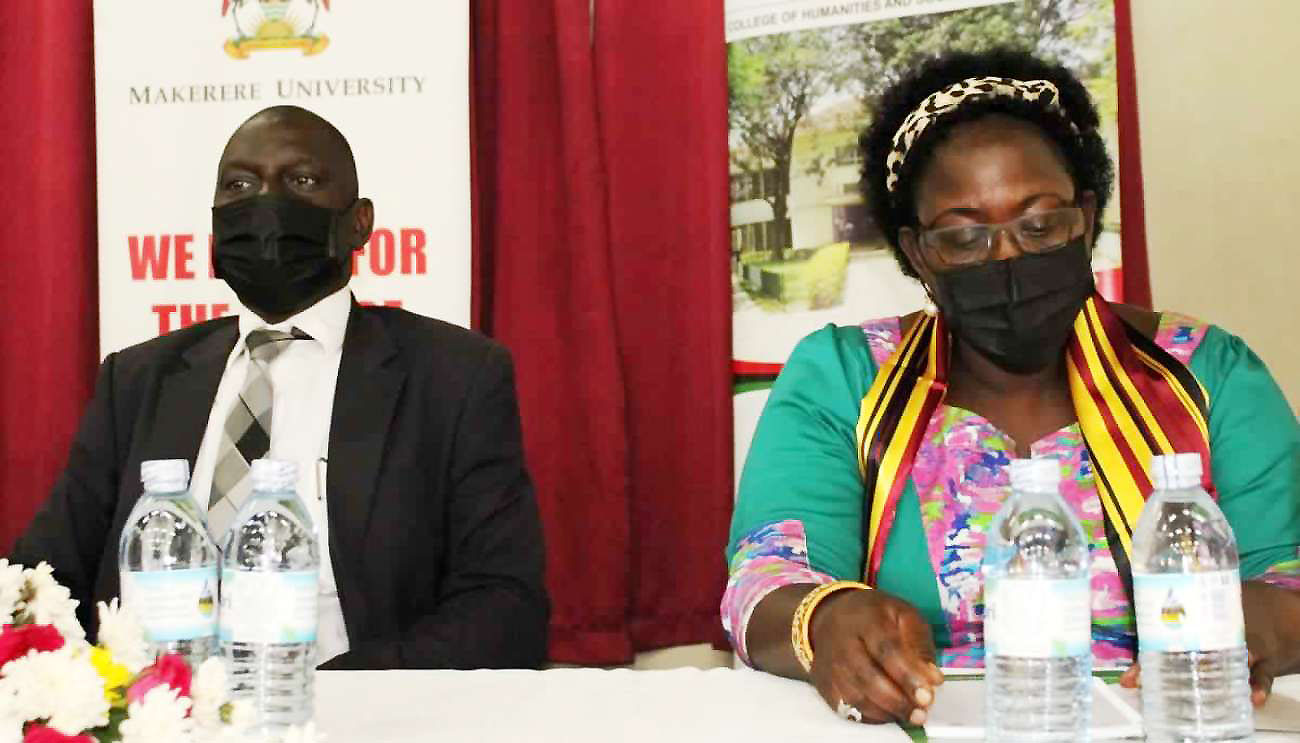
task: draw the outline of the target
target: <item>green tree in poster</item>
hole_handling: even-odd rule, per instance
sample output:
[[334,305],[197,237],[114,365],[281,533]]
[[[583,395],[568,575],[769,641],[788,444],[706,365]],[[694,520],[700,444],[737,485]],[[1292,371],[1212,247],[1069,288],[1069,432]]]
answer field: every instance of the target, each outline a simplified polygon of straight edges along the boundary
[[733,139],[739,139],[740,148],[733,145],[733,162],[743,173],[760,175],[766,170],[774,170],[774,177],[766,180],[772,185],[760,195],[771,205],[780,240],[777,258],[783,260],[792,243],[788,204],[793,147],[796,130],[815,101],[841,84],[852,56],[851,49],[843,40],[839,28],[765,36],[733,43],[728,47],[729,123]]
[[[777,259],[784,259],[793,242],[788,204],[796,132],[812,109],[827,97],[856,95],[862,102],[861,126],[867,124],[867,112],[881,93],[926,60],[951,51],[983,51],[993,47],[1021,48],[1067,65],[1085,81],[1099,105],[1104,120],[1115,121],[1113,0],[1019,0],[1009,3],[943,13],[929,13],[853,25],[771,35],[734,42],[728,46],[729,118],[733,166],[765,184],[760,196],[771,205],[779,241]],[[822,175],[827,165],[825,157],[810,155],[802,166],[809,174]]]
[[[847,27],[846,35],[859,54],[851,71],[865,102],[873,102],[882,92],[924,61],[945,52],[958,51],[980,52],[995,47],[1019,48],[1066,65],[1087,82],[1106,113],[1114,98],[1113,3],[1109,0],[1026,0],[947,13],[925,14]],[[1103,80],[1110,80],[1110,90],[1095,87]]]

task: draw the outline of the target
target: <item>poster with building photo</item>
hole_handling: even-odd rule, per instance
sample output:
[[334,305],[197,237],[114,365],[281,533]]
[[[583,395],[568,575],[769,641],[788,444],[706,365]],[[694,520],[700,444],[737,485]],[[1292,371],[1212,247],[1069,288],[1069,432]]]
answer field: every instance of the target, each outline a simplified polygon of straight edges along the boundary
[[[728,49],[731,246],[736,474],[740,471],[773,377],[801,338],[828,323],[849,324],[910,312],[922,307],[924,295],[919,283],[902,275],[882,235],[870,217],[859,188],[862,162],[857,143],[880,93],[924,61],[950,50],[979,51],[996,46],[1014,46],[1066,64],[1086,83],[1100,110],[1105,138],[1114,159],[1118,144],[1114,0],[739,0],[728,0],[725,14]],[[1100,289],[1109,298],[1120,299],[1121,279],[1118,194],[1106,213],[1094,261]]]

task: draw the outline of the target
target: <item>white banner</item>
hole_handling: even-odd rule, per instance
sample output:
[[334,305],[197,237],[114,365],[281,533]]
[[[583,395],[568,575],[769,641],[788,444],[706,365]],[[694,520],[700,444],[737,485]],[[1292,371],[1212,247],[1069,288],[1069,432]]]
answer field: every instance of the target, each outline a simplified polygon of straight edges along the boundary
[[96,82],[101,354],[183,327],[237,311],[237,300],[224,283],[212,276],[210,259],[211,207],[219,158],[228,138],[242,121],[265,107],[290,103],[314,111],[336,125],[354,149],[362,195],[375,201],[376,223],[370,242],[356,256],[352,289],[361,302],[397,306],[462,325],[469,322],[471,269],[468,55],[469,12],[466,0],[413,3],[400,0],[97,0],[94,5]]

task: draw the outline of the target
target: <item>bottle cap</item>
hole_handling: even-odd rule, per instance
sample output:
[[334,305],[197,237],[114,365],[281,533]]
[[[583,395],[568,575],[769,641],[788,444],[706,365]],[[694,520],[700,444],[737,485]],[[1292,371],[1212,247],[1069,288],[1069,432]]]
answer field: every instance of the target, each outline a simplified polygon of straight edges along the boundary
[[1203,471],[1201,456],[1195,453],[1180,453],[1172,455],[1157,455],[1152,458],[1151,472],[1153,484],[1156,490],[1184,489],[1198,487],[1201,483]]
[[1049,458],[1035,458],[1033,459],[1019,459],[1010,461],[1010,476],[1011,486],[1014,491],[1058,493],[1061,476],[1060,465],[1057,460]]
[[253,461],[251,468],[251,482],[254,490],[269,491],[281,491],[293,489],[297,481],[297,465],[292,462],[269,459],[259,459]]
[[188,459],[169,459],[167,460],[150,460],[141,462],[141,479],[146,492],[167,493],[175,493],[187,490],[190,476]]

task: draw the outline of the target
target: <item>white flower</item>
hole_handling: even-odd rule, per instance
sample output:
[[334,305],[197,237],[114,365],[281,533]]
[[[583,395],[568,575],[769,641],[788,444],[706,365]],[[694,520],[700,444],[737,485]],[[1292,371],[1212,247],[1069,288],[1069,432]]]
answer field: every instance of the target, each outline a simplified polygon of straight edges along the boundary
[[269,740],[260,735],[250,735],[243,731],[233,729],[227,726],[215,728],[196,728],[192,743],[270,743]]
[[121,607],[118,598],[113,598],[110,603],[98,602],[99,623],[98,640],[100,645],[109,652],[115,661],[126,667],[131,674],[136,674],[151,663],[146,637],[143,627],[132,612]]
[[230,718],[227,724],[230,729],[243,733],[253,726],[257,721],[257,713],[249,699],[232,700]]
[[282,743],[321,743],[325,740],[325,736],[317,732],[315,728],[314,722],[308,722],[305,726],[299,727],[296,726],[288,729]]
[[227,691],[225,666],[219,657],[210,657],[200,665],[194,675],[191,690],[193,705],[192,716],[198,726],[207,729],[216,728],[222,725],[220,710],[225,701]]
[[11,624],[14,612],[21,598],[22,590],[26,582],[23,566],[15,564],[11,564],[5,559],[0,559],[0,625]]
[[0,675],[0,741],[6,741],[6,725],[12,723],[21,725],[25,720],[19,716],[18,703],[18,689],[11,683],[5,681],[4,677]]
[[21,743],[23,736],[23,721],[13,718],[0,715],[0,743]]
[[[198,730],[193,743],[323,743],[325,736],[317,731],[313,723],[309,722],[305,726],[288,728],[281,736],[274,736],[267,732],[240,731],[228,726],[213,730]],[[124,738],[123,743],[129,743]]]
[[42,562],[35,568],[25,570],[25,577],[33,595],[21,608],[35,624],[54,626],[69,644],[78,644],[85,641],[85,633],[76,617],[75,611],[79,602],[72,599],[70,591],[58,583],[53,576],[53,570],[48,563]]
[[[229,701],[229,722],[224,724],[220,723],[220,711],[218,707],[217,723],[213,725],[199,719],[200,713],[197,702],[199,681],[197,675],[192,690],[196,698],[195,707],[191,717],[196,723],[194,729],[194,743],[281,743],[273,740],[264,732],[256,732],[251,729],[258,719],[250,700]],[[215,672],[209,671],[209,676],[215,678]],[[203,665],[198,672],[203,674]],[[224,677],[224,666],[221,675]]]
[[26,721],[18,716],[12,690],[0,690],[0,743],[21,743],[23,736],[23,726]]
[[159,686],[152,689],[140,700],[129,705],[127,718],[120,724],[121,743],[171,743],[189,740],[193,730],[193,723],[187,716],[190,706],[190,699],[179,695],[177,691],[167,686]]
[[282,739],[273,737],[265,730],[254,730],[253,727],[257,721],[257,715],[250,701],[246,700],[230,701],[230,722],[214,727],[210,727],[200,724],[195,727],[194,743],[283,743]]
[[6,665],[4,677],[0,681],[0,699],[8,699],[9,715],[23,721],[48,719],[48,726],[66,735],[76,735],[87,729],[107,724],[109,704],[105,696],[103,681],[92,664],[84,646],[65,646],[58,651],[31,653]]

